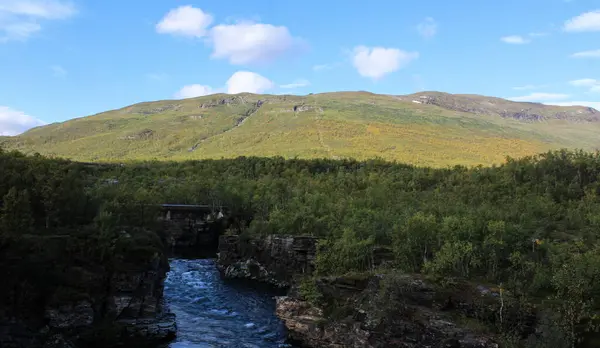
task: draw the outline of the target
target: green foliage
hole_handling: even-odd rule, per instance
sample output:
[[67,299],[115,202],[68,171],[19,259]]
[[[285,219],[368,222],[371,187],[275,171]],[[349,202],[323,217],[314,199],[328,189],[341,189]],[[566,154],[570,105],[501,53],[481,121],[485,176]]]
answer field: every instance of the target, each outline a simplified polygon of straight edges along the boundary
[[396,257],[399,262],[407,271],[418,272],[422,266],[431,257],[433,252],[437,247],[438,241],[436,237],[439,226],[434,215],[419,212],[404,221],[394,232],[393,237],[394,242],[393,244]]
[[373,268],[372,253],[374,242],[373,238],[362,240],[358,237],[354,231],[350,229],[345,229],[340,238],[333,240],[324,240],[319,243],[318,248],[317,260],[315,261],[317,274],[325,275],[328,274],[338,274],[355,271],[365,271]]
[[437,252],[434,259],[431,261],[427,261],[424,265],[424,271],[432,274],[449,275],[455,275],[469,278],[471,271],[479,266],[479,261],[477,258],[477,253],[472,243],[463,241],[456,241],[454,242],[446,242]]
[[[521,305],[531,304],[548,311],[553,330],[558,330],[566,345],[583,344],[598,329],[600,262],[600,153],[557,151],[515,160],[509,158],[504,165],[488,167],[432,169],[388,162],[378,159],[365,161],[316,159],[312,160],[245,157],[230,159],[180,162],[141,162],[118,165],[83,164],[11,152],[0,152],[0,236],[0,269],[12,285],[26,289],[43,289],[50,293],[66,283],[69,266],[98,267],[111,271],[124,267],[164,261],[161,233],[152,205],[156,203],[205,204],[229,210],[228,231],[246,238],[272,234],[309,235],[321,238],[315,263],[318,276],[379,271],[377,250],[389,250],[393,272],[422,272],[437,278],[459,277],[484,284],[499,284]],[[31,300],[30,291],[15,292],[6,288],[0,294],[5,308],[18,303],[37,308],[44,298]],[[307,281],[300,289],[309,301],[320,301],[317,289]],[[401,301],[393,287],[402,285],[401,279],[390,287],[382,301]],[[550,342],[556,338],[539,336],[537,342]]]
[[302,297],[307,301],[315,306],[319,307],[323,305],[323,295],[316,285],[314,278],[308,277],[301,281],[299,288],[299,292]]
[[598,327],[595,321],[598,311],[600,288],[600,283],[596,280],[600,279],[600,247],[595,248],[581,253],[576,252],[568,255],[568,259],[565,263],[562,259],[560,264],[554,264],[555,270],[552,279],[552,283],[556,292],[553,298],[555,300],[554,307],[560,316],[559,324],[573,348],[581,341],[581,333],[591,330],[596,331]]
[[5,240],[9,240],[14,238],[17,232],[27,234],[33,231],[34,222],[31,210],[31,203],[29,194],[26,189],[21,191],[17,190],[16,187],[12,187],[2,199],[3,204],[0,213],[0,231],[4,231],[4,235],[0,237]]

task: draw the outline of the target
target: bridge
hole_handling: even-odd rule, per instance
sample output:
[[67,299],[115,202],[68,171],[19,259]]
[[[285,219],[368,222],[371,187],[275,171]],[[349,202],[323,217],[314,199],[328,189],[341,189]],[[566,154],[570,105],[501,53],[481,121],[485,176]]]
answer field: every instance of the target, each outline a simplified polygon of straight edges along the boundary
[[163,204],[160,205],[161,213],[159,219],[163,224],[165,235],[169,246],[173,249],[216,249],[218,244],[219,237],[225,230],[228,226],[227,211],[226,207],[221,207],[210,205]]

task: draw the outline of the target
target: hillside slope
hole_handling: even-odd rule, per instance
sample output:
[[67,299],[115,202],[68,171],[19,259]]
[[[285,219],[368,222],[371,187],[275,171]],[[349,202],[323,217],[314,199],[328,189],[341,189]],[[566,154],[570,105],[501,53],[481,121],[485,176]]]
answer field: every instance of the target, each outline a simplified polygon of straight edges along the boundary
[[361,159],[376,157],[421,165],[440,166],[459,164],[470,165],[500,163],[508,156],[517,157],[557,148],[581,148],[590,150],[600,148],[600,112],[586,107],[561,107],[530,103],[518,103],[496,98],[471,95],[454,95],[437,92],[424,92],[403,96],[378,95],[366,92],[337,92],[304,96],[239,94],[235,95],[220,94],[184,100],[172,100],[142,103],[116,110],[33,129],[17,137],[0,138],[0,146],[10,149],[18,149],[27,153],[36,152],[87,161],[142,159],[196,159],[244,156],[323,157],[331,158],[350,157]]

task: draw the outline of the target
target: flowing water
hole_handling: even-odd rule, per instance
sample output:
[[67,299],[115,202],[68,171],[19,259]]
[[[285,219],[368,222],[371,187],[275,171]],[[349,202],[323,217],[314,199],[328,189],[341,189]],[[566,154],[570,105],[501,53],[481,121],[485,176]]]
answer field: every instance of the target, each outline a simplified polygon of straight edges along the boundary
[[263,348],[280,347],[293,347],[285,342],[285,328],[274,314],[275,306],[273,294],[265,290],[259,290],[243,285],[222,281],[213,259],[171,259],[170,263],[171,269],[165,282],[165,297],[172,311],[176,314],[178,329],[178,338],[168,346],[172,348],[201,347]]

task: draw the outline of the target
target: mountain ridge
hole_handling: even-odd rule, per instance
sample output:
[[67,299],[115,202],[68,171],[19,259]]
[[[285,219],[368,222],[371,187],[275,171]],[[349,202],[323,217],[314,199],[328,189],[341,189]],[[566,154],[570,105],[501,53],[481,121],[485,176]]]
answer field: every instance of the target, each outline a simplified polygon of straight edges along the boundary
[[558,148],[580,148],[591,150],[600,147],[597,135],[600,130],[600,111],[582,106],[555,106],[536,103],[516,102],[494,97],[426,91],[407,95],[385,95],[362,91],[347,91],[303,95],[216,94],[189,99],[143,102],[67,121],[34,128],[16,137],[0,137],[0,146],[29,153],[35,152],[85,161],[108,161],[142,159],[176,160],[248,156],[318,157],[363,159],[376,157],[429,166],[494,164],[502,162],[506,156],[517,157]]

